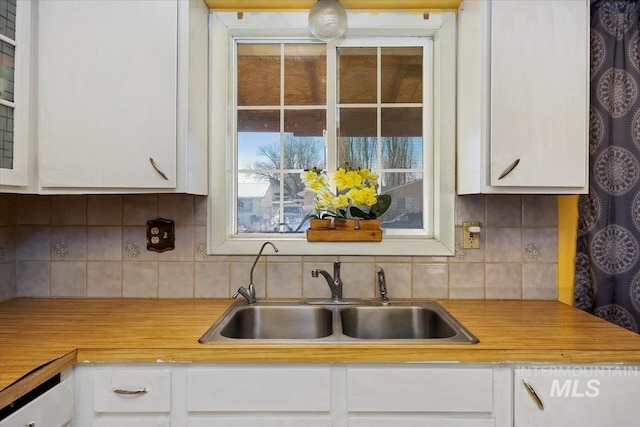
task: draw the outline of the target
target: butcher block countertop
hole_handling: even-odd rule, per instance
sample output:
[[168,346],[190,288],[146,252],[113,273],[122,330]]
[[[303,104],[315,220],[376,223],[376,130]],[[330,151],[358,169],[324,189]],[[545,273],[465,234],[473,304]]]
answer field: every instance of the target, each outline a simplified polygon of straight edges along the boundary
[[481,341],[476,344],[304,344],[294,345],[272,344],[199,344],[198,339],[234,301],[230,299],[17,299],[0,303],[0,409],[45,380],[77,362],[165,362],[350,363],[461,362],[473,363],[516,362],[583,363],[640,363],[640,336],[559,302],[551,301],[489,301],[445,300],[438,302]]

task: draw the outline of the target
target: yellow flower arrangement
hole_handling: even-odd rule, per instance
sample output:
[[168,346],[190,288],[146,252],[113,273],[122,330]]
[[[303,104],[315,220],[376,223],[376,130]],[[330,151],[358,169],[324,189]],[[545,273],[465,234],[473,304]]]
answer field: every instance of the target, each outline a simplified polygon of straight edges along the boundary
[[375,219],[381,216],[390,207],[391,199],[390,195],[378,195],[378,176],[370,170],[365,168],[351,168],[347,163],[332,174],[330,179],[325,171],[315,168],[303,171],[301,177],[307,191],[315,193],[315,205],[316,213],[306,216],[303,222],[312,217],[319,218],[325,217]]

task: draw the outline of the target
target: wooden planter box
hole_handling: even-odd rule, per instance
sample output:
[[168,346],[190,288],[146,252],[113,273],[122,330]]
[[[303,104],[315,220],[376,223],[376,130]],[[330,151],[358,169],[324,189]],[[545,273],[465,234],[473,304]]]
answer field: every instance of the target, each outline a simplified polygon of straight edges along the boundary
[[359,229],[355,229],[356,221],[352,219],[344,220],[334,220],[335,229],[330,227],[331,219],[310,219],[310,227],[307,231],[307,240],[311,242],[380,242],[382,239],[382,231],[380,228],[380,220],[359,220]]

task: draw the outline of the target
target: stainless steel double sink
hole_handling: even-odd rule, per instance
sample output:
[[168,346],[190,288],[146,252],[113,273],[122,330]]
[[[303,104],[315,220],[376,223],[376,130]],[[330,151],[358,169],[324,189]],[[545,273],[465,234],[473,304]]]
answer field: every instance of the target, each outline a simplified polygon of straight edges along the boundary
[[233,304],[198,341],[203,344],[224,343],[341,343],[370,343],[380,342],[389,343],[470,344],[477,343],[478,339],[472,334],[438,303],[433,301],[400,302],[384,306],[378,303],[363,301],[356,305],[310,304],[303,301],[261,301],[252,306],[240,301]]

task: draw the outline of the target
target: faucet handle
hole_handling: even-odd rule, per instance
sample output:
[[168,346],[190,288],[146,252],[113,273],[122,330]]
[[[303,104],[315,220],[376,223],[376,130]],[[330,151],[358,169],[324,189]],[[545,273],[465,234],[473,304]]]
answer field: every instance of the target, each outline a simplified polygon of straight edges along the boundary
[[252,305],[256,304],[255,294],[255,290],[252,284],[251,284],[248,289],[243,286],[239,287],[237,291],[232,296],[232,298],[236,299],[239,295],[241,295],[247,300],[248,304]]

